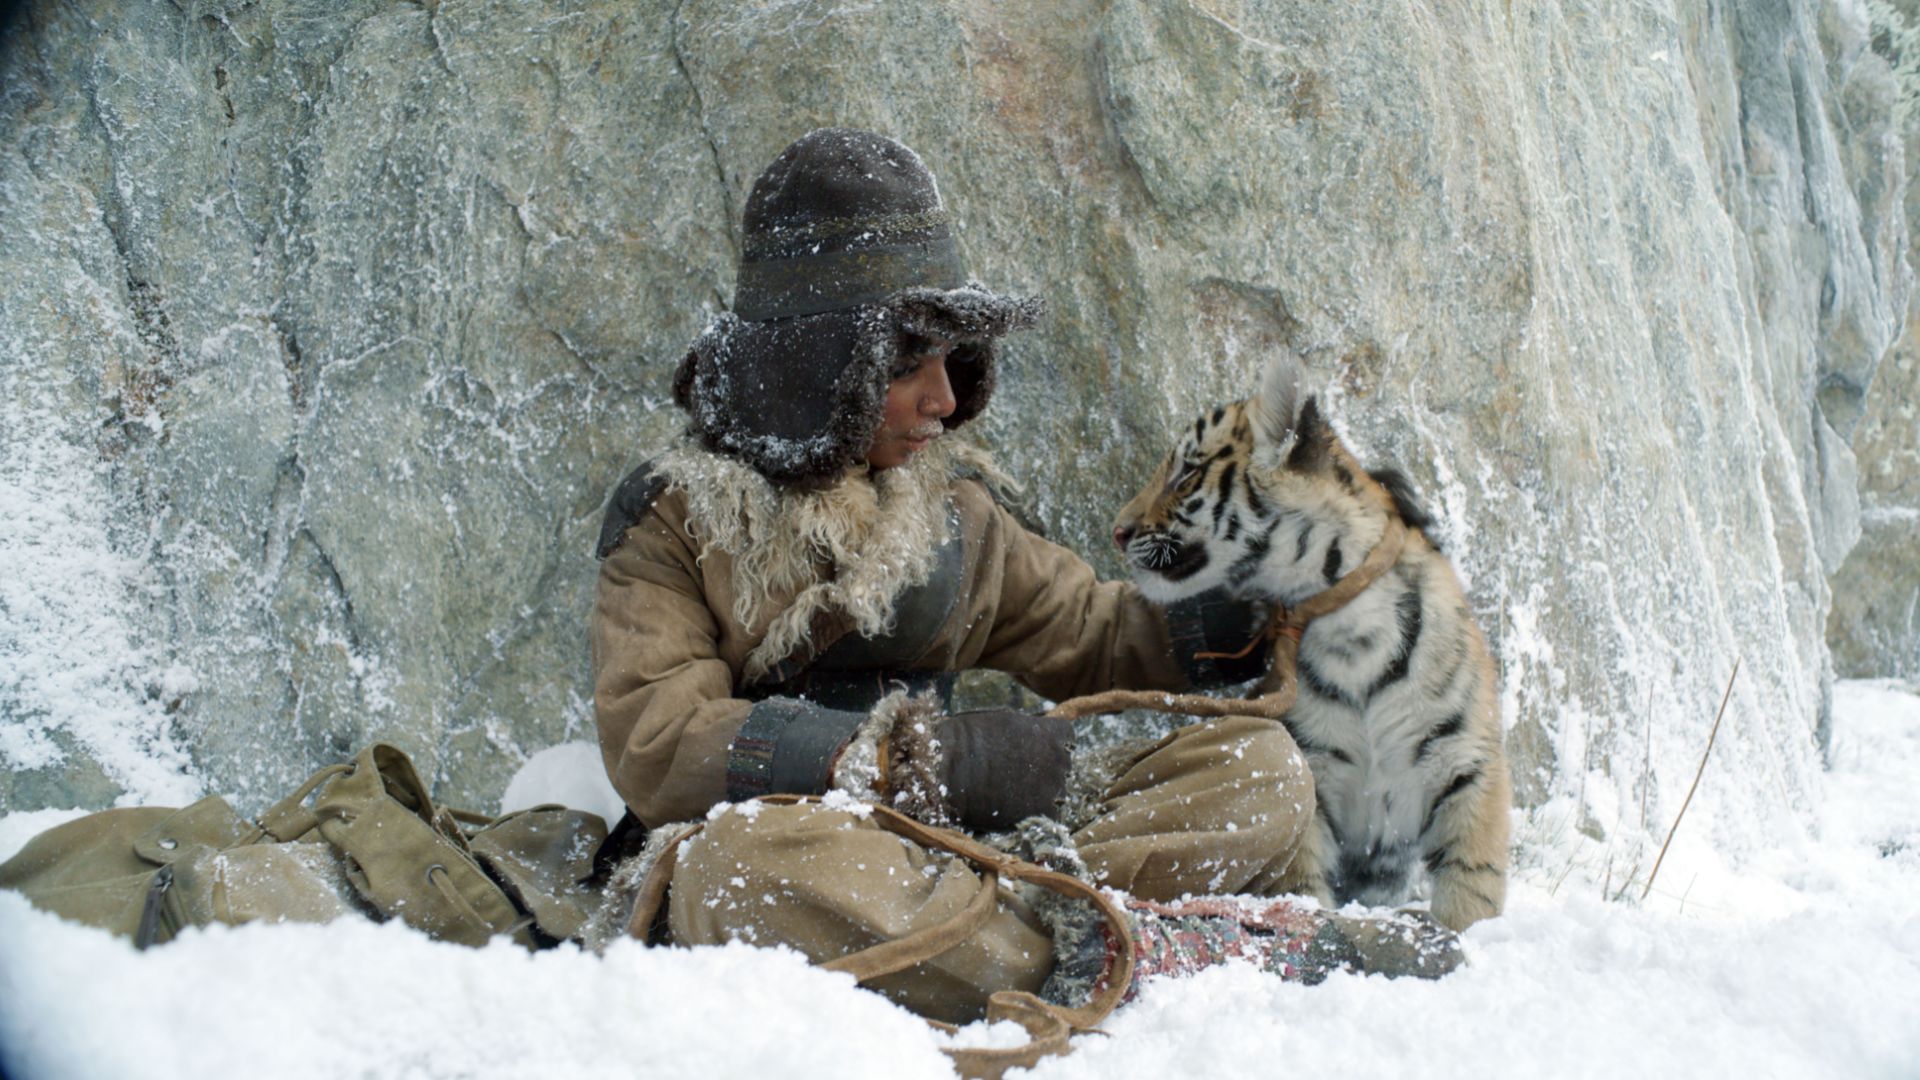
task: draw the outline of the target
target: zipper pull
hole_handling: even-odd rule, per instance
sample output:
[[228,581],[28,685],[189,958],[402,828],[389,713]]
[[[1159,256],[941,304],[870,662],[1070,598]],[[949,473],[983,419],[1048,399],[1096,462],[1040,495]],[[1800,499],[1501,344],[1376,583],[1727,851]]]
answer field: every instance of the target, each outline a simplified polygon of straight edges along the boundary
[[143,950],[153,944],[160,931],[164,897],[173,882],[174,868],[172,864],[167,864],[156,871],[146,894],[142,912],[134,940],[135,948]]

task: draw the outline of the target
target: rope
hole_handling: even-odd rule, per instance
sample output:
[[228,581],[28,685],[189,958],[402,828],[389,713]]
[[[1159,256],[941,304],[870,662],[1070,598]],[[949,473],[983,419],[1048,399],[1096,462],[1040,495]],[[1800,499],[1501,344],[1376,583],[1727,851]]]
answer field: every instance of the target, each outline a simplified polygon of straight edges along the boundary
[[[971,938],[995,911],[1000,880],[1024,881],[1091,903],[1106,922],[1115,952],[1109,973],[1091,1000],[1079,1007],[1058,1006],[1023,991],[999,991],[988,997],[988,1021],[1012,1020],[1026,1029],[1030,1041],[1017,1047],[943,1050],[965,1080],[997,1080],[1008,1068],[1031,1067],[1044,1057],[1068,1052],[1071,1034],[1091,1031],[1118,1006],[1132,982],[1137,959],[1129,920],[1110,896],[1083,881],[1000,852],[960,832],[926,825],[884,806],[871,805],[874,823],[925,849],[945,851],[969,861],[980,870],[981,886],[966,908],[942,922],[820,965],[829,970],[851,973],[860,984],[924,963]],[[641,882],[628,923],[628,935],[646,942],[659,918],[682,843],[705,828],[702,822],[676,836]],[[772,805],[818,804],[816,796],[773,795],[759,800]],[[930,1025],[952,1033],[955,1026],[930,1020]]]
[[1371,586],[1393,566],[1403,552],[1408,534],[1407,526],[1397,516],[1389,515],[1385,532],[1361,564],[1321,592],[1292,607],[1278,606],[1265,629],[1236,654],[1198,653],[1195,658],[1244,658],[1263,640],[1272,643],[1270,669],[1261,686],[1273,689],[1253,699],[1238,699],[1154,691],[1114,690],[1079,696],[1060,703],[1046,714],[1067,720],[1137,708],[1202,717],[1244,715],[1281,720],[1297,701],[1297,658],[1304,631],[1313,620],[1339,610]]
[[[876,824],[924,848],[946,851],[972,862],[981,872],[981,888],[964,909],[940,923],[826,963],[825,969],[851,973],[860,984],[916,966],[971,938],[995,911],[1000,879],[1028,882],[1090,902],[1106,921],[1116,950],[1113,966],[1092,1000],[1077,1008],[1054,1005],[1025,992],[1001,991],[989,997],[988,1019],[1016,1021],[1028,1032],[1029,1042],[1018,1047],[943,1050],[966,1080],[994,1080],[1011,1068],[1033,1066],[1044,1057],[1068,1052],[1072,1034],[1090,1031],[1116,1007],[1132,983],[1136,957],[1129,920],[1105,893],[1075,878],[1011,857],[959,832],[927,825],[876,803],[871,808]],[[1110,691],[1077,697],[1059,704],[1047,715],[1069,719],[1136,708],[1200,716],[1250,715],[1280,720],[1297,697],[1297,656],[1304,630],[1311,621],[1342,608],[1392,567],[1405,547],[1407,528],[1396,516],[1389,515],[1387,530],[1363,562],[1324,591],[1291,608],[1277,607],[1266,628],[1232,658],[1244,658],[1263,640],[1272,643],[1272,657],[1264,685],[1275,689],[1252,700],[1150,691]],[[675,837],[640,883],[628,923],[628,935],[649,941],[659,920],[681,845],[705,827],[697,824]],[[775,795],[760,800],[772,804],[814,803],[818,797]],[[954,1031],[951,1025],[928,1021],[943,1030]],[[1199,658],[1220,658],[1220,654],[1200,653]]]

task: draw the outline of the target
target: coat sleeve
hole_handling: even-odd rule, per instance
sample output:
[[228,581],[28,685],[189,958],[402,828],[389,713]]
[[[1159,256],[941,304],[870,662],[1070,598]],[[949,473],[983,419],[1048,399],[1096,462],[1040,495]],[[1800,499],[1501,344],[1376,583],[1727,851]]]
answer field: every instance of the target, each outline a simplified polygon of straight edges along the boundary
[[[986,529],[985,548],[999,556],[997,596],[991,597],[992,625],[979,664],[1012,674],[1036,692],[1054,700],[1117,688],[1182,690],[1191,686],[1189,675],[1175,656],[1174,642],[1165,614],[1128,582],[1099,582],[1091,566],[1071,551],[1027,531],[1004,509],[993,503]],[[980,584],[992,591],[991,573]]]
[[737,673],[720,650],[721,621],[703,585],[695,548],[675,514],[644,513],[602,545],[603,559],[591,629],[597,722],[603,758],[614,787],[639,819],[650,827],[703,815],[713,804],[777,792],[820,794],[831,784],[836,756],[870,714],[833,709],[798,699],[775,696],[752,702],[736,696]]
[[650,513],[627,530],[625,537],[602,561],[590,629],[596,716],[601,749],[613,786],[639,818],[650,826],[699,816],[725,797],[728,747],[749,716],[751,703],[734,696],[734,673],[718,650],[719,625],[708,605],[689,539]]
[[988,509],[983,546],[994,564],[976,583],[975,618],[985,609],[992,628],[976,664],[1010,672],[1035,691],[1054,700],[1113,689],[1169,690],[1212,689],[1246,681],[1265,673],[1269,657],[1266,648],[1248,648],[1266,627],[1268,608],[1214,590],[1162,606],[1146,599],[1131,582],[1099,582],[1090,566],[1073,552],[1032,533],[980,488]]

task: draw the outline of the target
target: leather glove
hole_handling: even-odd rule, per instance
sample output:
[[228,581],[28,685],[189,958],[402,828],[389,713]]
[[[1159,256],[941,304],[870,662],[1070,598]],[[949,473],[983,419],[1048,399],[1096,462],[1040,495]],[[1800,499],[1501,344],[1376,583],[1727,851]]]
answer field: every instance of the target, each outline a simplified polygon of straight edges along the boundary
[[893,733],[891,772],[897,804],[909,813],[937,824],[942,817],[968,831],[1004,831],[1030,815],[1053,815],[1065,794],[1074,738],[1071,722],[1007,709],[983,709],[902,725]]

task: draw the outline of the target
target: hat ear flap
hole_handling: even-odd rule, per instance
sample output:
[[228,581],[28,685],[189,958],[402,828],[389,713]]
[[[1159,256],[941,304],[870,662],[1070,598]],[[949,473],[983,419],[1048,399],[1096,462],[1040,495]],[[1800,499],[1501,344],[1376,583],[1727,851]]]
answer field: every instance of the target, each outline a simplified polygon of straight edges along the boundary
[[985,408],[992,395],[996,380],[997,351],[993,339],[957,343],[947,357],[947,372],[956,402],[956,409],[942,421],[947,429],[956,428],[978,416]]
[[676,405],[685,412],[693,413],[692,395],[697,363],[697,350],[690,348],[680,361],[672,382],[672,397]]

